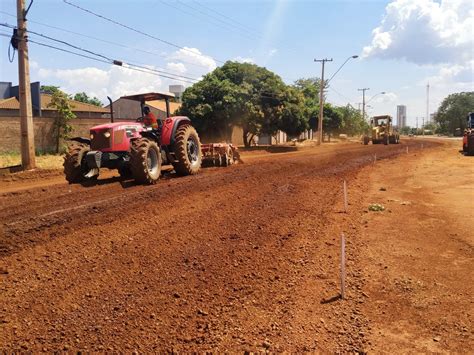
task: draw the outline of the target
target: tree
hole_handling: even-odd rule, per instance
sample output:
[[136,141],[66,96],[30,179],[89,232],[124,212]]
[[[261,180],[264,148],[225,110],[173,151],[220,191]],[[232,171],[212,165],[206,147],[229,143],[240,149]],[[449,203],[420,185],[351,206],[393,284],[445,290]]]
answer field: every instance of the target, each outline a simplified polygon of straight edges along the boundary
[[288,88],[279,76],[264,68],[254,64],[229,61],[205,76],[201,81],[186,89],[182,99],[183,103],[177,114],[189,116],[198,130],[205,135],[215,131],[230,140],[233,125],[242,126],[244,145],[248,146],[255,135],[276,133],[279,129],[296,134],[306,127],[303,111],[303,97],[297,92]]
[[[338,109],[339,108],[333,107],[330,103],[325,103],[323,109],[323,132],[327,134],[328,138],[328,141],[330,141],[331,135],[340,129],[342,125],[342,115]],[[319,117],[319,110],[318,112],[318,119]]]
[[49,94],[51,95],[58,91],[60,87],[59,86],[47,85],[41,85],[40,88],[41,93]]
[[65,93],[58,89],[52,94],[51,102],[47,106],[56,109],[56,113],[54,123],[55,133],[56,137],[56,152],[59,153],[60,149],[60,143],[61,139],[68,139],[73,129],[70,121],[76,117],[76,116],[72,111],[69,101],[69,96]]
[[73,98],[76,102],[77,101],[94,105],[99,107],[103,107],[103,105],[101,101],[96,97],[91,98],[84,92],[79,92],[81,93],[76,93]]
[[407,135],[411,133],[412,131],[412,130],[409,126],[405,126],[400,129],[400,134]]
[[363,133],[368,130],[369,126],[366,120],[364,120],[360,111],[352,106],[353,105],[347,104],[349,105],[337,107],[342,117],[342,121],[340,129],[341,133],[344,133],[350,135],[358,135]]
[[466,126],[466,117],[469,112],[474,112],[474,92],[463,92],[459,93],[455,93],[448,96],[443,100],[435,116],[436,121],[440,127],[439,131],[446,134],[450,133],[455,134],[457,129],[463,130]]

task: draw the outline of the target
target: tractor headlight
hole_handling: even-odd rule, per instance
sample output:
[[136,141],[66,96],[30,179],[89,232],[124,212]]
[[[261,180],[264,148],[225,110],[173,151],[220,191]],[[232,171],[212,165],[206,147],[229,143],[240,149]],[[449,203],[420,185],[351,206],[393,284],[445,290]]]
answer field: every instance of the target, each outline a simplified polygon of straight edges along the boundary
[[108,138],[111,136],[110,132],[106,131],[104,134],[105,137]]
[[94,139],[94,134],[92,133],[91,132],[90,137],[91,140]]

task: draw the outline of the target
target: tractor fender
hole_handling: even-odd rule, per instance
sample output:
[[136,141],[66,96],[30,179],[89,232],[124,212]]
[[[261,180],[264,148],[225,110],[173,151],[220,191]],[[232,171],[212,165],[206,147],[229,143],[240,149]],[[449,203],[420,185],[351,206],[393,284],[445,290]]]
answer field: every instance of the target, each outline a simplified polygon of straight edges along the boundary
[[89,145],[90,145],[91,142],[90,139],[81,137],[76,137],[68,139],[69,141],[73,141],[84,144]]
[[161,139],[161,144],[167,146],[173,144],[175,139],[175,135],[177,130],[180,125],[185,124],[191,124],[191,120],[185,116],[178,116],[174,117],[170,117],[165,120],[163,125]]

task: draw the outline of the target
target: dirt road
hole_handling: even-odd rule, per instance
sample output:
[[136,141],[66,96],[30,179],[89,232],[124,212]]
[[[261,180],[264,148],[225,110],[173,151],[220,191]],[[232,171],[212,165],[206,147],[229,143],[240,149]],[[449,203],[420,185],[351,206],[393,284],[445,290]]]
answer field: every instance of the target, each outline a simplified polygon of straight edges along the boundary
[[[364,146],[357,144],[332,145],[292,153],[243,156],[246,163],[225,169],[211,168],[196,176],[174,178],[170,175],[154,186],[138,186],[110,177],[89,188],[48,180],[40,186],[35,179],[21,183],[23,187],[0,194],[0,347],[4,350],[51,351],[55,350],[196,351],[210,350],[257,351],[364,351],[381,345],[375,327],[388,332],[384,318],[371,312],[378,308],[367,305],[377,293],[378,279],[368,280],[369,255],[377,250],[368,248],[374,215],[362,220],[368,199],[374,192],[377,168],[390,160],[374,162],[374,153],[378,159],[396,159],[408,146],[415,165],[417,156],[444,149],[438,142],[425,142],[423,151],[418,141],[410,140],[399,146]],[[348,244],[348,299],[339,301],[339,232],[346,232]],[[350,188],[350,213],[342,213],[342,182],[346,178]],[[472,258],[472,242],[465,252]],[[0,186],[12,186],[9,181]]]

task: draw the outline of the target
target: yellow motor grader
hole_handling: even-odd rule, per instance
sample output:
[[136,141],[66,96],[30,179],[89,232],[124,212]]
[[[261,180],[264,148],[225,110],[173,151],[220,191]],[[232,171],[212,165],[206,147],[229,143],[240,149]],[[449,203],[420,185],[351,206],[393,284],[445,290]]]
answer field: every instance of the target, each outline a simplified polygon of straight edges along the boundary
[[367,145],[371,140],[373,144],[382,144],[382,143],[386,145],[391,144],[398,144],[400,140],[400,136],[398,132],[393,127],[393,120],[391,116],[387,115],[380,116],[373,116],[370,122],[371,126],[371,135],[365,135],[363,139],[364,145]]

